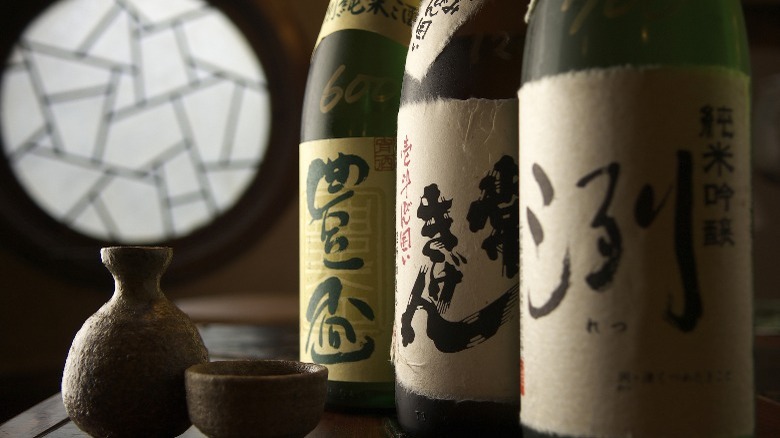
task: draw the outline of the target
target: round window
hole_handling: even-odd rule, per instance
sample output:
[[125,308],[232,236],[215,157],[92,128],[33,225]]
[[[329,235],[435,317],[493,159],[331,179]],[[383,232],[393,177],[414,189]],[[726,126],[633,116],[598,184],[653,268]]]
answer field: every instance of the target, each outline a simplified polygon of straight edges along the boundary
[[3,40],[6,63],[0,79],[0,138],[4,160],[3,216],[20,249],[49,265],[61,265],[63,271],[91,274],[98,248],[107,244],[167,244],[177,252],[169,272],[175,279],[178,272],[213,266],[216,253],[235,254],[253,237],[260,236],[282,204],[290,198],[301,101],[303,61],[300,48],[288,47],[291,40],[281,40],[279,26],[291,26],[252,0],[165,0],[60,0],[42,7],[17,34]]

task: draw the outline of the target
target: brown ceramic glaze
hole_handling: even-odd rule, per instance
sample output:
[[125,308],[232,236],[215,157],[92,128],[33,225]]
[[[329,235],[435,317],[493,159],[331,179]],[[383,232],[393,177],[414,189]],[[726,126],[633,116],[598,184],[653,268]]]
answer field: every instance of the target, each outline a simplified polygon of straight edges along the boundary
[[186,407],[184,372],[189,366],[208,361],[208,353],[196,328],[189,318],[166,298],[160,289],[160,278],[173,257],[171,248],[129,247],[112,247],[101,249],[102,261],[115,278],[115,290],[111,299],[86,321],[75,337],[66,361],[62,382],[63,401],[70,418],[81,429],[95,437],[171,437],[183,433],[190,425]]
[[186,385],[188,409],[193,424],[206,435],[219,438],[236,437],[303,437],[317,426],[324,410],[328,370],[325,366],[294,361],[270,360],[245,360],[241,361],[220,361],[192,366],[186,372]]

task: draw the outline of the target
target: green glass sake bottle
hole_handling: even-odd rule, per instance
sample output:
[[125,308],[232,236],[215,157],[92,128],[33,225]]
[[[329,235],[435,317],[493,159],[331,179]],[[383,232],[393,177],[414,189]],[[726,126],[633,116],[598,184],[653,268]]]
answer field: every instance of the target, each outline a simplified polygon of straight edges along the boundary
[[304,101],[299,163],[300,211],[300,357],[302,361],[324,364],[329,368],[328,405],[333,408],[356,409],[392,409],[394,405],[393,385],[394,377],[390,356],[394,290],[393,229],[396,117],[399,105],[405,55],[419,2],[414,0],[391,2],[347,2],[331,0],[311,61]]
[[519,401],[518,243],[519,239],[517,159],[517,91],[520,81],[525,25],[522,19],[526,6],[515,0],[477,0],[454,2],[431,2],[419,11],[406,63],[398,126],[396,198],[396,312],[394,352],[397,415],[400,426],[413,436],[518,436]]
[[739,0],[582,1],[540,0],[530,10],[520,97],[521,336],[521,423],[525,436],[676,437],[707,436],[750,436],[753,432],[751,222],[751,186],[748,48]]

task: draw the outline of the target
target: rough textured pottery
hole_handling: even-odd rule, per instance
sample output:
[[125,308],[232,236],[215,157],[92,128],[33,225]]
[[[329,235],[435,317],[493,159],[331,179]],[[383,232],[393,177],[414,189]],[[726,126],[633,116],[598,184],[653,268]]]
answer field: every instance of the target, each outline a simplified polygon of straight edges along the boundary
[[101,249],[101,259],[115,279],[115,290],[111,299],[86,321],[73,340],[65,365],[62,382],[62,397],[69,416],[80,429],[95,437],[169,437],[181,434],[191,425],[187,411],[184,378],[185,370],[192,365],[208,361],[208,353],[196,328],[188,316],[167,299],[160,289],[160,279],[172,258],[172,249],[157,247],[111,247]]
[[317,426],[324,410],[327,391],[328,368],[317,364],[280,360],[243,360],[239,361],[217,361],[193,366],[187,369],[185,378],[189,413],[193,423],[200,431],[212,438],[287,437],[303,437]]

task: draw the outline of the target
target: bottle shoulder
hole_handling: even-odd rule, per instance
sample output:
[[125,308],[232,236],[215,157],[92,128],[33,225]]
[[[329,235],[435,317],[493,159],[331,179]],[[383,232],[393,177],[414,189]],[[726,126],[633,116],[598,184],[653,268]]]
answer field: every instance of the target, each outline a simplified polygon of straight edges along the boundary
[[418,79],[408,74],[404,74],[402,97],[404,103],[441,98],[464,100],[471,98],[498,99],[515,98],[520,82],[520,74],[522,66],[523,34],[518,33],[512,34],[507,33],[502,35],[485,35],[458,37],[451,40],[438,56],[422,79]]
[[440,38],[430,42],[436,55],[423,74],[411,75],[408,64],[401,98],[404,103],[441,98],[464,100],[469,98],[502,99],[515,98],[520,82],[526,26],[522,18],[524,7],[521,3],[513,0],[489,0],[483,2],[478,11],[463,22],[455,17],[443,19],[438,23],[451,31],[441,33],[450,36],[444,41]]
[[319,43],[312,57],[304,99],[301,132],[302,141],[329,138],[368,136],[395,136],[395,115],[398,110],[406,47],[392,39],[374,32],[356,29],[348,29],[332,33]]
[[531,15],[524,58],[523,82],[539,79],[543,77],[573,71],[620,66],[712,66],[723,67],[749,74],[749,56],[741,7],[739,0],[665,0],[654,2],[629,2],[621,6],[608,2],[564,2],[563,8],[558,2],[538,1]]

